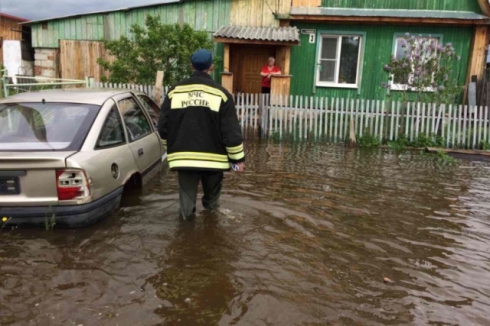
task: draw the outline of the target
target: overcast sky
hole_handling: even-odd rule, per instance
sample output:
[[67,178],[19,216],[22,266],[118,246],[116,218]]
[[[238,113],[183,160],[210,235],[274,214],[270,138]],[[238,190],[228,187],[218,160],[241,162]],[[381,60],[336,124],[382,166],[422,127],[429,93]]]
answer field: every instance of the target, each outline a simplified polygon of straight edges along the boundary
[[149,4],[167,2],[172,0],[0,0],[0,12],[24,18],[31,20],[35,20],[60,16],[116,9],[138,6]]

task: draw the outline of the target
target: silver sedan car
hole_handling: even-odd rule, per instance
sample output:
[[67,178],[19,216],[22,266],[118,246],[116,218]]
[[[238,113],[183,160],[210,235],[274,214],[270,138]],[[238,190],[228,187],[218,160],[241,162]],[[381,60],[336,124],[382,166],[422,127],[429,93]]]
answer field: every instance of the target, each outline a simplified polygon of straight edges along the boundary
[[54,90],[16,95],[0,101],[0,226],[21,225],[44,225],[47,218],[58,226],[82,226],[91,224],[104,217],[120,206],[123,191],[129,187],[141,187],[160,172],[166,159],[165,147],[156,130],[159,108],[146,94],[125,90]]

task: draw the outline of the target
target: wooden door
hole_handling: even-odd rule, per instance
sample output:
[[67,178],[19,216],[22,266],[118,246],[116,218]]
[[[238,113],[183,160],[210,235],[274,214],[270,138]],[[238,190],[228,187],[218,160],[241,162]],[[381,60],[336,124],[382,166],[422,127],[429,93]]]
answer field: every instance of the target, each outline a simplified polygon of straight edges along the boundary
[[108,77],[109,73],[103,70],[101,66],[97,62],[98,58],[108,59],[109,61],[113,59],[105,48],[103,42],[91,41],[83,41],[61,40],[60,43],[60,72],[61,78],[68,79],[77,79],[82,80],[86,77],[93,77],[98,82],[102,76]]
[[234,74],[234,91],[250,94],[261,93],[261,83],[262,79],[260,73],[263,66],[267,64],[268,58],[271,56],[275,56],[275,49],[272,47],[265,47],[249,45],[242,45],[238,46],[233,46],[231,50],[231,70]]

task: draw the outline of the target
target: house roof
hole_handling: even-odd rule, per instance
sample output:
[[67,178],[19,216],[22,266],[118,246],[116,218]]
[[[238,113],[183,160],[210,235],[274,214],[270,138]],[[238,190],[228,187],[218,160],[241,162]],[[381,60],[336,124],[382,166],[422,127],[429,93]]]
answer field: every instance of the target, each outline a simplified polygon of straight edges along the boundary
[[230,39],[248,41],[258,41],[286,43],[290,44],[292,43],[299,44],[300,40],[299,31],[297,27],[259,27],[237,26],[223,26],[214,33],[214,38]]
[[0,17],[21,22],[27,22],[28,20],[23,18],[7,14],[3,13],[0,13]]
[[128,11],[136,9],[152,7],[160,6],[164,5],[180,3],[187,2],[193,0],[162,0],[162,2],[138,6],[121,8],[113,10],[102,11],[77,14],[70,15],[64,16],[60,16],[46,19],[27,21],[23,23],[28,25],[38,23],[55,20],[74,18],[82,16],[98,14],[102,14],[123,11]]
[[442,20],[446,19],[451,20],[485,21],[490,22],[490,18],[484,15],[472,12],[462,11],[415,10],[399,9],[370,9],[348,8],[315,7],[314,7],[291,7],[291,16],[306,16],[343,17],[362,17],[399,18],[430,19],[437,19]]

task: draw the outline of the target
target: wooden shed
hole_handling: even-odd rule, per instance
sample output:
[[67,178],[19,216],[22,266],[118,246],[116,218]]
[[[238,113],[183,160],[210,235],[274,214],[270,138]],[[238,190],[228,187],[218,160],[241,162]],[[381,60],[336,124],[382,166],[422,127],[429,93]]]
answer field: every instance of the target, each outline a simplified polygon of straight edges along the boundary
[[[29,33],[29,28],[19,25],[20,23],[27,22],[27,19],[22,18],[10,15],[4,13],[0,13],[0,48],[2,45],[4,40],[25,40],[30,42]],[[0,63],[3,63],[3,49],[0,52]]]

